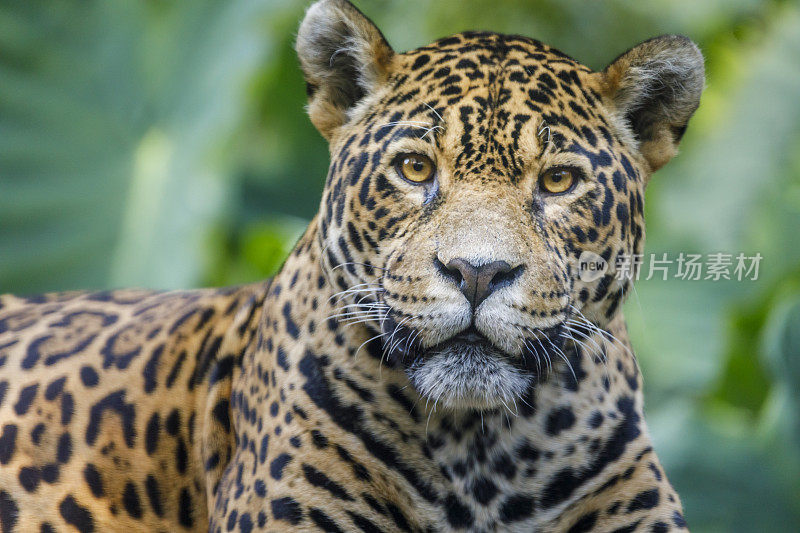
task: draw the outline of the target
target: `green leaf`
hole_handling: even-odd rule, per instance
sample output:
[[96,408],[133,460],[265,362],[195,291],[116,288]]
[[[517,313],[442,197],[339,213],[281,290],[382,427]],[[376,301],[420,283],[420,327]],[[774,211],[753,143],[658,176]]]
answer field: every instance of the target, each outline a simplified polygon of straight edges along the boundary
[[182,3],[150,2],[8,2],[0,11],[0,173],[0,293],[130,285],[170,288],[195,284],[208,260],[204,246],[209,228],[225,204],[227,186],[221,178],[226,164],[217,150],[242,113],[240,94],[262,55],[256,21],[265,6],[253,1],[239,0],[223,3],[202,0]]

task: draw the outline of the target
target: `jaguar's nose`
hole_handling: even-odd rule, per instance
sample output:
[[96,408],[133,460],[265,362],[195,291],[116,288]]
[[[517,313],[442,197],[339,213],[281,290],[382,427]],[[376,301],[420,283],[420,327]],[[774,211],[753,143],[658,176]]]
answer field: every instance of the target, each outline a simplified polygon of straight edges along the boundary
[[475,264],[463,258],[454,258],[445,265],[437,256],[434,261],[438,269],[443,276],[454,283],[471,304],[473,311],[489,296],[500,288],[513,284],[523,270],[523,266],[512,267],[505,261],[497,261]]

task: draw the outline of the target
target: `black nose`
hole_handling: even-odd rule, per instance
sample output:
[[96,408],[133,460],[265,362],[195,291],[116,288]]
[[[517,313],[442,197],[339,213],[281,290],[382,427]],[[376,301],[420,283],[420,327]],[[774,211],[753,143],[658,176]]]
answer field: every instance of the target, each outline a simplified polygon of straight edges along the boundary
[[445,265],[436,257],[434,262],[445,277],[453,281],[471,304],[474,311],[493,292],[505,286],[512,284],[522,271],[523,265],[512,268],[506,261],[498,261],[482,264],[477,266],[463,258],[456,258],[451,260]]

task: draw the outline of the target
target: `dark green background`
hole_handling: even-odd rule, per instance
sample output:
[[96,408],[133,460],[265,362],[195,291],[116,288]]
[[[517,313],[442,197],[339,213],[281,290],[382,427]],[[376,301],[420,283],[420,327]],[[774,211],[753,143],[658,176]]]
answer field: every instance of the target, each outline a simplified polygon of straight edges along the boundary
[[[317,207],[327,164],[327,147],[303,115],[304,89],[291,44],[306,3],[286,0],[53,2],[4,0],[0,5],[0,293],[131,286],[169,288],[232,284],[265,278],[274,272]],[[687,518],[695,531],[797,531],[800,527],[800,7],[797,2],[760,0],[548,1],[475,0],[455,1],[362,0],[356,4],[377,22],[397,50],[409,49],[463,29],[484,29],[535,36],[597,69],[634,44],[657,34],[682,33],[697,41],[707,57],[708,87],[677,159],[655,176],[647,193],[648,253],[762,253],[759,281],[640,281],[625,310],[645,376],[648,419],[659,454],[685,502]]]

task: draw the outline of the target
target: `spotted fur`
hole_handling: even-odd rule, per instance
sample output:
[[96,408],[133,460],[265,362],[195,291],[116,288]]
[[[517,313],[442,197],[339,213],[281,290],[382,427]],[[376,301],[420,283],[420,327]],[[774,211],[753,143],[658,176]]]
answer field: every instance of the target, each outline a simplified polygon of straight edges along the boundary
[[[160,293],[133,291],[0,298],[0,530],[5,531],[472,531],[669,531],[686,529],[681,506],[653,450],[643,415],[640,373],[630,347],[620,305],[630,286],[610,272],[590,282],[580,279],[576,259],[589,251],[613,264],[618,257],[643,250],[643,192],[650,175],[672,157],[703,90],[703,63],[697,47],[681,36],[659,37],[624,53],[602,72],[594,72],[554,49],[525,37],[467,31],[405,54],[395,53],[375,26],[345,0],[322,0],[310,8],[298,32],[297,50],[308,85],[310,118],[330,143],[331,163],[320,210],[275,279],[241,288]],[[436,177],[421,186],[404,180],[393,164],[398,153],[422,153],[437,163]],[[580,179],[565,195],[548,195],[538,186],[540,174],[553,167],[571,168]],[[478,294],[464,290],[464,275],[499,264]]]

